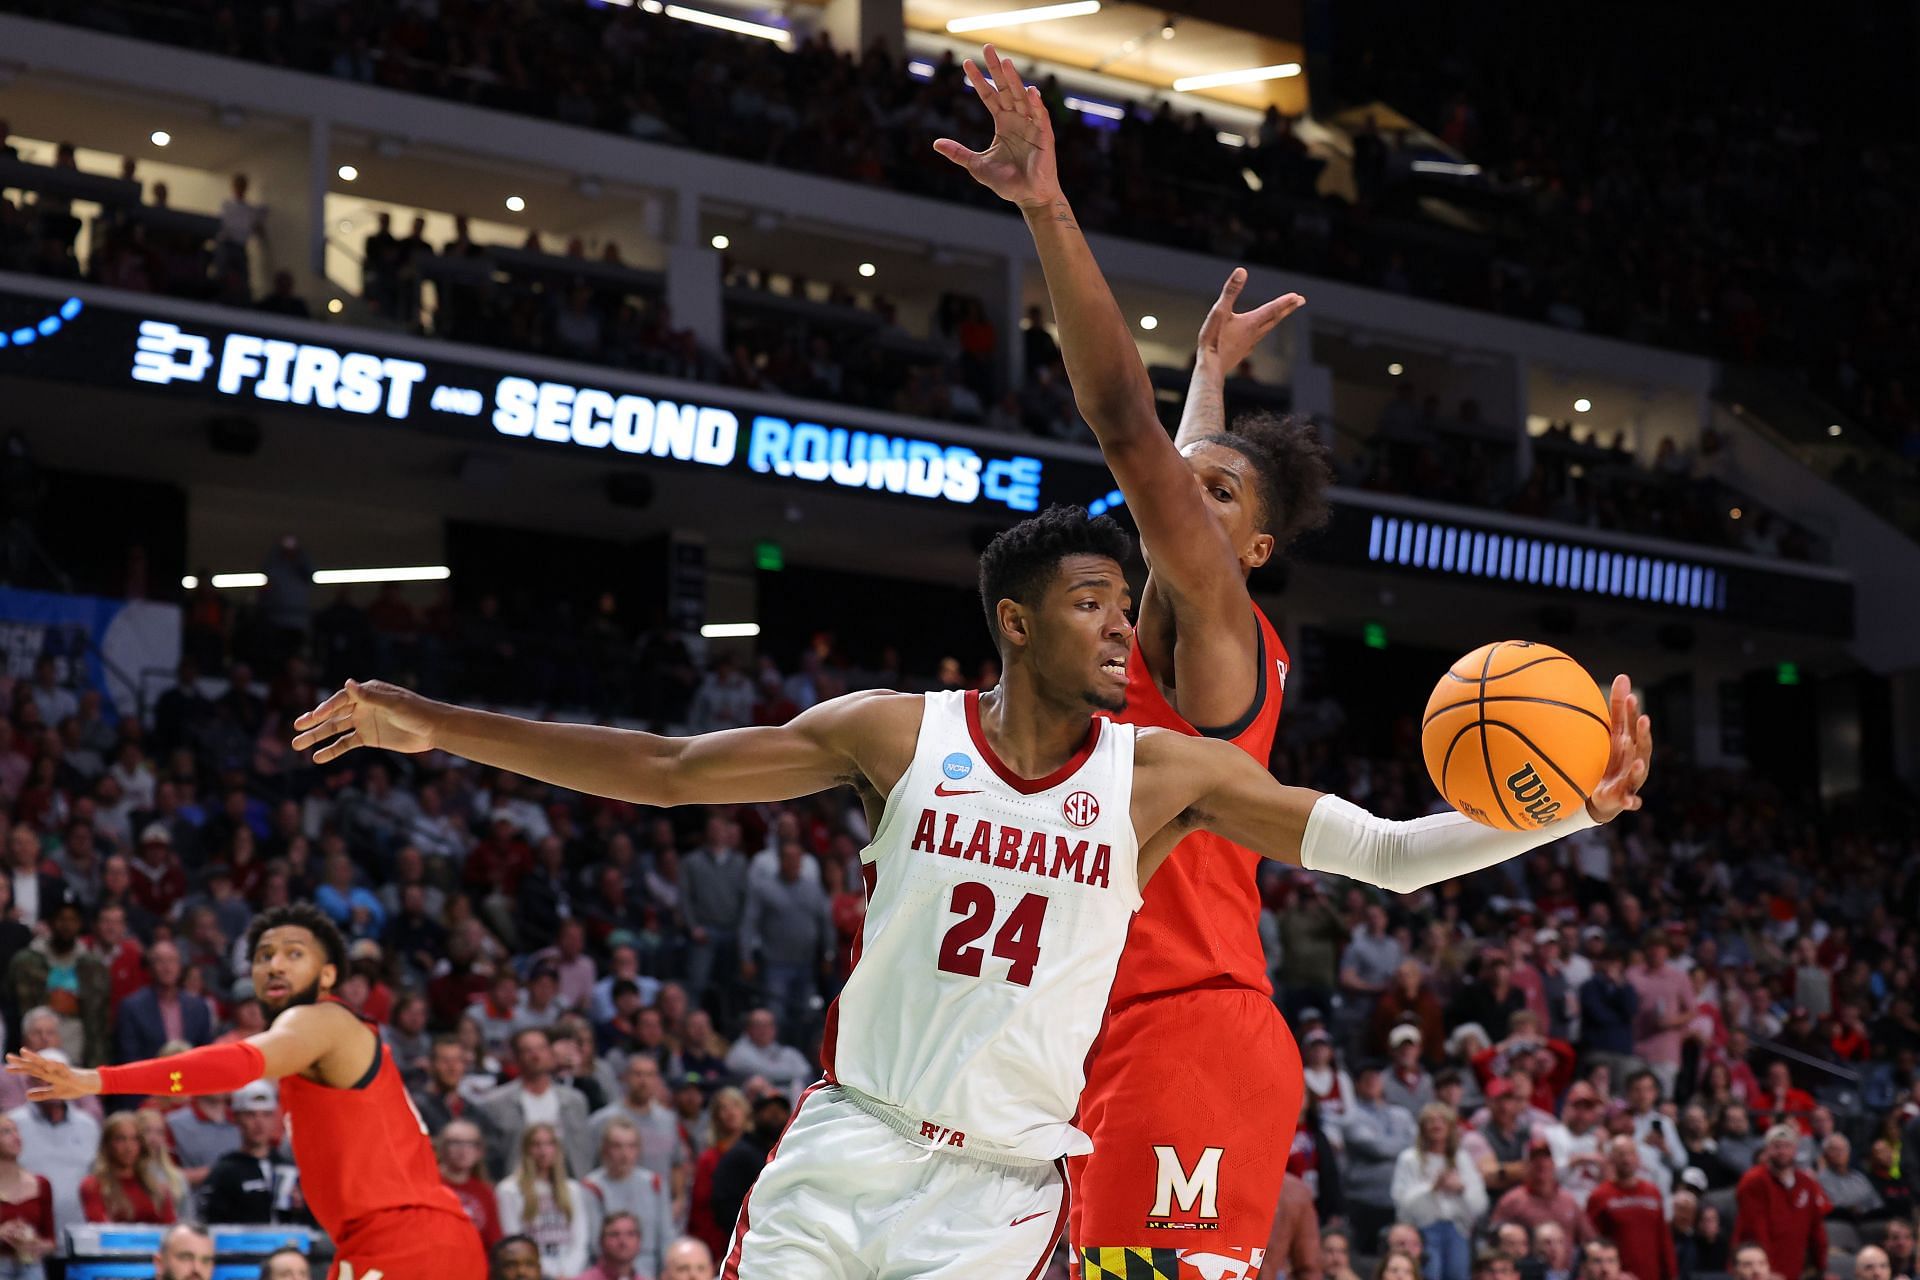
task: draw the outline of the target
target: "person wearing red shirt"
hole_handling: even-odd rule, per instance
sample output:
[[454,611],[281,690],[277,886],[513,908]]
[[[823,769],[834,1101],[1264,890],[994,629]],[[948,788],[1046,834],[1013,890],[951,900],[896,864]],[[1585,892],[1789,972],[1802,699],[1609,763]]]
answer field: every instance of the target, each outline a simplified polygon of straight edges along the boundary
[[1766,1114],[1774,1121],[1793,1123],[1804,1136],[1812,1134],[1811,1115],[1816,1105],[1811,1095],[1793,1086],[1789,1066],[1784,1061],[1776,1060],[1767,1067],[1766,1085],[1759,1095],[1750,1105],[1752,1110]]
[[1612,1239],[1618,1246],[1622,1268],[1639,1280],[1678,1280],[1678,1267],[1673,1241],[1666,1222],[1662,1196],[1658,1185],[1641,1176],[1637,1142],[1629,1135],[1619,1135],[1609,1141],[1606,1152],[1611,1177],[1592,1191],[1587,1204],[1587,1214],[1599,1235]]
[[749,1106],[743,1093],[734,1087],[725,1087],[715,1092],[710,1109],[712,1139],[696,1160],[691,1189],[687,1233],[703,1241],[718,1255],[725,1249],[732,1228],[715,1220],[712,1203],[714,1173],[721,1158],[745,1132],[750,1121]]
[[1829,1247],[1824,1218],[1833,1207],[1812,1173],[1795,1167],[1801,1134],[1790,1124],[1777,1124],[1768,1131],[1760,1162],[1742,1176],[1737,1185],[1733,1244],[1754,1243],[1764,1248],[1774,1274],[1787,1280],[1824,1275]]
[[484,1166],[485,1146],[481,1129],[470,1120],[456,1119],[445,1125],[436,1142],[437,1152],[442,1181],[461,1203],[489,1250],[502,1236],[499,1212],[494,1188],[487,1178]]
[[175,1221],[174,1188],[170,1186],[163,1165],[146,1153],[138,1119],[133,1112],[119,1112],[108,1117],[103,1127],[99,1148],[90,1173],[80,1182],[79,1195],[87,1221],[97,1223],[171,1224]]
[[147,978],[143,946],[130,932],[125,908],[115,903],[101,907],[94,922],[93,945],[96,952],[107,965],[109,980],[109,1009],[116,1016],[123,1000],[146,985]]
[[1528,1009],[1510,1015],[1508,1036],[1498,1044],[1473,1056],[1471,1063],[1484,1089],[1496,1078],[1504,1076],[1517,1067],[1531,1072],[1532,1091],[1529,1100],[1531,1106],[1550,1115],[1557,1114],[1559,1100],[1573,1082],[1577,1054],[1568,1043],[1546,1035],[1537,1017]]
[[17,1122],[0,1114],[0,1263],[13,1263],[22,1275],[37,1274],[33,1264],[56,1248],[52,1190],[49,1179],[22,1169],[19,1162],[23,1142]]
[[462,873],[465,886],[480,896],[496,892],[512,898],[522,877],[533,868],[532,849],[514,824],[513,816],[503,808],[492,812],[489,834],[475,845],[468,855]]
[[1531,1235],[1542,1223],[1551,1223],[1559,1227],[1575,1247],[1583,1247],[1596,1235],[1587,1214],[1572,1194],[1560,1186],[1551,1143],[1543,1136],[1536,1136],[1528,1143],[1525,1183],[1509,1190],[1495,1203],[1490,1220],[1495,1226],[1511,1222],[1524,1227]]
[[1857,1005],[1849,1003],[1842,1006],[1838,1018],[1833,1021],[1830,1036],[1831,1047],[1836,1060],[1843,1063],[1868,1061],[1873,1055],[1873,1047]]

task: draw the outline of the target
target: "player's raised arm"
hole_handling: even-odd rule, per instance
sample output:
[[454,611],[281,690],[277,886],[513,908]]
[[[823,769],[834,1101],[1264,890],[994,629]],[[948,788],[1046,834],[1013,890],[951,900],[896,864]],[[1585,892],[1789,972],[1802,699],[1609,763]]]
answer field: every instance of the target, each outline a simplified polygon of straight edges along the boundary
[[949,139],[939,139],[934,147],[981,183],[1021,209],[1040,256],[1059,328],[1062,354],[1079,409],[1088,422],[1142,532],[1157,570],[1176,591],[1217,589],[1238,607],[1245,590],[1235,551],[1207,512],[1203,493],[1159,420],[1153,388],[1127,323],[1058,184],[1051,122],[1037,89],[1023,84],[1011,63],[988,44],[982,53],[993,79],[969,58],[964,72],[992,116],[995,133],[988,150],[976,153]]
[[[901,717],[918,716],[919,698],[882,691],[855,692],[812,707],[784,726],[735,729],[688,737],[672,737],[602,726],[540,722],[438,702],[387,682],[352,682],[296,721],[295,750],[316,747],[315,763],[324,763],[362,746],[405,752],[439,750],[571,790],[653,806],[762,802],[794,798],[868,779],[884,794],[898,778],[885,757],[913,743],[912,725]],[[896,718],[909,727],[902,733],[873,732]]]
[[1135,807],[1137,829],[1160,833],[1145,842],[1142,875],[1151,875],[1179,837],[1196,828],[1209,829],[1264,856],[1358,880],[1401,893],[1490,867],[1572,832],[1641,807],[1637,793],[1647,777],[1651,752],[1650,721],[1640,713],[1626,676],[1618,676],[1611,691],[1612,743],[1606,772],[1581,812],[1531,831],[1501,832],[1453,812],[1407,821],[1388,821],[1336,796],[1281,785],[1247,755],[1225,743],[1159,731],[1140,735]]
[[1284,319],[1305,305],[1305,298],[1290,292],[1244,314],[1233,309],[1248,279],[1244,268],[1233,269],[1203,323],[1197,339],[1194,366],[1175,442],[1176,450],[1228,429],[1223,397],[1225,380]]

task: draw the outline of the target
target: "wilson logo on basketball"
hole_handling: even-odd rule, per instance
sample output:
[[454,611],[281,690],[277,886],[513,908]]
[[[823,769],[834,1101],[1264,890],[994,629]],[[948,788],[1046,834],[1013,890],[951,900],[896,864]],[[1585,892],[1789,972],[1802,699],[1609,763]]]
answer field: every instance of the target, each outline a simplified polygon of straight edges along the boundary
[[1506,786],[1528,816],[1538,825],[1544,825],[1558,816],[1561,806],[1551,795],[1532,762],[1529,762],[1506,778]]
[[1099,816],[1099,805],[1097,800],[1091,793],[1084,791],[1076,791],[1067,797],[1063,805],[1063,813],[1067,821],[1076,827],[1084,828],[1093,824]]

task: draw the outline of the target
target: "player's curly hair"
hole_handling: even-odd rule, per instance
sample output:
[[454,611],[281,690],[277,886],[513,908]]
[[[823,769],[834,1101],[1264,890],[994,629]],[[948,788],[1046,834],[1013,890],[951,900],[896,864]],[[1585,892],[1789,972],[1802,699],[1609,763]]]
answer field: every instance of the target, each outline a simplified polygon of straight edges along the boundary
[[1234,450],[1252,463],[1259,476],[1257,527],[1274,538],[1274,557],[1280,556],[1300,535],[1325,526],[1331,513],[1327,491],[1334,478],[1328,451],[1313,423],[1287,415],[1262,411],[1242,415],[1226,430],[1203,438]]
[[323,947],[329,962],[343,980],[349,967],[349,952],[346,940],[334,921],[316,906],[307,902],[297,902],[284,906],[271,908],[258,913],[250,923],[247,935],[247,955],[251,960],[264,933],[276,927],[295,926],[307,929]]
[[1029,605],[1046,585],[1061,560],[1076,554],[1106,556],[1124,564],[1132,554],[1132,539],[1118,523],[1108,516],[1092,517],[1080,506],[1057,505],[996,535],[981,556],[979,567],[979,593],[989,628],[998,636],[997,605],[1003,598]]

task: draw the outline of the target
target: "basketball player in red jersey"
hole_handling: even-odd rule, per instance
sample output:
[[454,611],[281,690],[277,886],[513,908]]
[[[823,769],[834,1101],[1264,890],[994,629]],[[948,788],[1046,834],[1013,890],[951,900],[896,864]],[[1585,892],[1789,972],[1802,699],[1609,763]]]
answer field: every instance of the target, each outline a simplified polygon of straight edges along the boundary
[[230,1092],[260,1078],[279,1079],[306,1203],[337,1249],[329,1280],[478,1280],[488,1267],[479,1236],[457,1199],[443,1186],[427,1132],[375,1027],[330,993],[347,965],[347,944],[330,918],[310,904],[300,903],[256,915],[248,931],[253,985],[271,1019],[268,1030],[234,1043],[197,1049],[180,1055],[91,1070],[68,1067],[27,1050],[7,1056],[8,1071],[38,1078],[28,1097],[41,1102],[97,1094],[147,1094],[176,1097]]
[[[1291,293],[1243,316],[1232,309],[1246,275],[1235,270],[1202,328],[1193,379],[1178,438],[1169,440],[1130,332],[1059,187],[1048,113],[992,45],[983,54],[992,82],[969,60],[966,73],[993,116],[996,136],[983,154],[942,138],[935,148],[1024,212],[1045,270],[1070,381],[1139,528],[1149,566],[1130,661],[1125,721],[1230,741],[1264,765],[1273,746],[1289,659],[1280,638],[1250,595],[1246,578],[1303,531],[1324,522],[1331,469],[1311,426],[1254,414],[1223,430],[1224,376],[1305,299]],[[1210,832],[1195,832],[1146,892],[1109,1000],[1110,1020],[1090,1068],[1079,1119],[1095,1151],[1072,1162],[1074,1260],[1089,1277],[1124,1273],[1125,1250],[1147,1249],[1160,1276],[1247,1280],[1258,1274],[1280,1193],[1303,1085],[1298,1050],[1274,1003],[1258,929],[1257,855]]]

